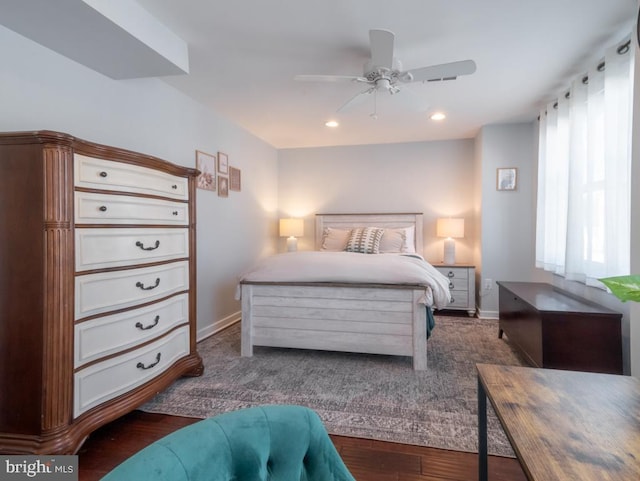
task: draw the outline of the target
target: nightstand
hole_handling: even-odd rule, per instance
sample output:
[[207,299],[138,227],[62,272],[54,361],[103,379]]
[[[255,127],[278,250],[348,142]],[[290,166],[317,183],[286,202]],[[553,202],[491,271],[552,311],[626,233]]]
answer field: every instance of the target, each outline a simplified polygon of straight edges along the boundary
[[445,309],[452,310],[466,310],[470,316],[474,316],[476,311],[475,304],[475,266],[460,264],[449,265],[447,264],[432,264],[439,272],[449,279],[449,286],[453,300]]

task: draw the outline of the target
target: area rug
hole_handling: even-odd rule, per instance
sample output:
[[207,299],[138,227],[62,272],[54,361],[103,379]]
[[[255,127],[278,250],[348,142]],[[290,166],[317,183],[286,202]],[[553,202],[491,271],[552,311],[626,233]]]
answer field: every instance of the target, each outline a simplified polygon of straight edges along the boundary
[[[476,363],[522,365],[522,361],[505,340],[498,339],[497,321],[458,317],[436,316],[436,327],[428,343],[428,369],[421,372],[413,371],[410,357],[388,356],[256,347],[252,358],[240,357],[240,325],[236,324],[198,344],[198,350],[204,361],[205,369],[202,377],[181,379],[140,408],[144,411],[200,418],[212,416],[224,412],[261,404],[297,404],[307,406],[317,411],[330,434],[342,435],[477,453],[477,390]],[[488,443],[490,455],[513,456],[513,451],[495,415],[489,406],[488,419]]]

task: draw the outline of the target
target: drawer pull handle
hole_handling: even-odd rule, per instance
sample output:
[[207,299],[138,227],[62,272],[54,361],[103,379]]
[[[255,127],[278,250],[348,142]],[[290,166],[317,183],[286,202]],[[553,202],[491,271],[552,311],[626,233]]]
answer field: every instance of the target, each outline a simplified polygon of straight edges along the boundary
[[108,211],[107,210],[107,207],[103,205],[104,206],[101,206],[99,207],[99,211],[104,212]]
[[149,251],[154,250],[158,248],[160,244],[160,241],[156,239],[155,246],[148,247],[144,247],[144,246],[143,242],[139,241],[137,241],[135,245],[141,249],[147,251]]
[[179,215],[178,214],[178,211],[174,211],[171,213],[175,216]]
[[454,273],[451,271],[449,271],[447,275],[449,278],[453,278],[454,277]]
[[136,366],[137,368],[142,369],[144,370],[149,369],[157,365],[160,361],[161,357],[161,353],[159,351],[156,356],[156,361],[146,366],[141,362],[138,362]]
[[179,187],[175,184],[170,187],[175,190]]
[[451,303],[455,303],[455,298],[452,297],[451,299]]
[[454,285],[451,281],[449,284],[449,289],[453,289],[454,287]]
[[135,286],[143,290],[150,290],[155,288],[159,286],[160,282],[160,278],[156,278],[155,285],[154,285],[147,287],[146,288],[142,282],[137,282]]
[[105,178],[108,176],[108,175],[106,171],[102,171],[99,173],[100,177]]
[[142,326],[144,325],[140,322],[135,323],[135,327],[141,330],[147,330],[152,328],[156,326],[159,322],[160,317],[158,314],[154,320],[153,324],[151,324],[147,326]]

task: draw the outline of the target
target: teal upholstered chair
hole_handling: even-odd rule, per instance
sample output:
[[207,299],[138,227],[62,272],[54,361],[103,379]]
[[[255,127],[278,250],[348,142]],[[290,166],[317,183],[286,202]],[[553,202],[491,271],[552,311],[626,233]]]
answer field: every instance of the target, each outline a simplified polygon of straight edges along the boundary
[[271,405],[244,409],[226,413],[189,425],[155,442],[128,459],[104,477],[103,481],[284,481],[355,481],[342,461],[318,415],[310,409],[300,406]]

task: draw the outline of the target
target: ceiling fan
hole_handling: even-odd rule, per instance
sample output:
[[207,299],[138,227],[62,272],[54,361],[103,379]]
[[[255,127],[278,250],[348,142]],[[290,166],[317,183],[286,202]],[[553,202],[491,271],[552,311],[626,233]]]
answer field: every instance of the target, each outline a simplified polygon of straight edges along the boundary
[[[293,78],[298,81],[327,82],[335,82],[348,81],[369,85],[366,89],[360,92],[350,99],[337,110],[339,112],[343,111],[364,99],[370,94],[374,94],[374,100],[379,92],[388,92],[391,96],[401,91],[401,85],[413,82],[427,82],[453,80],[462,75],[468,75],[474,73],[477,67],[473,60],[466,60],[434,65],[403,71],[400,61],[394,57],[394,42],[395,36],[393,32],[381,29],[371,29],[369,33],[371,56],[370,60],[365,63],[362,76],[336,75],[298,75]],[[370,117],[377,118],[376,107]]]

